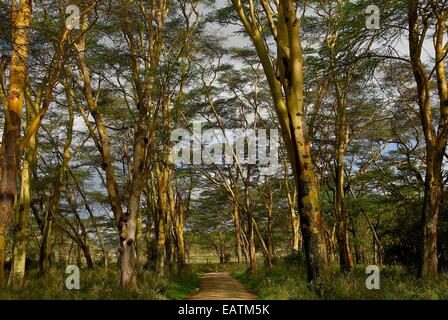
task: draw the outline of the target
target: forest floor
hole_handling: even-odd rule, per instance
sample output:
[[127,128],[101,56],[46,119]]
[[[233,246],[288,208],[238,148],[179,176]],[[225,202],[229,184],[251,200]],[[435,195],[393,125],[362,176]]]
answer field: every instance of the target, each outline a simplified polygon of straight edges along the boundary
[[163,278],[158,277],[152,271],[144,270],[138,282],[139,289],[134,292],[124,292],[120,285],[120,271],[118,266],[110,266],[107,271],[100,267],[91,270],[81,269],[79,290],[67,290],[65,283],[68,275],[63,267],[56,268],[45,277],[40,277],[37,269],[28,270],[24,289],[15,289],[8,287],[6,276],[1,299],[32,299],[95,300],[99,299],[134,300],[182,300],[187,299],[198,300],[227,299],[292,300],[341,299],[386,300],[402,299],[448,300],[448,270],[441,271],[438,278],[422,282],[417,279],[415,270],[409,270],[401,266],[385,265],[381,266],[381,288],[377,290],[368,290],[365,285],[366,277],[365,266],[358,266],[348,274],[340,274],[337,262],[331,265],[332,278],[327,284],[316,287],[308,285],[305,265],[303,261],[278,259],[271,268],[266,268],[261,260],[256,270],[248,271],[247,266],[234,263],[222,264],[215,263],[203,264],[189,264],[184,273],[178,275],[176,270],[172,270]]
[[247,287],[233,277],[227,272],[213,272],[211,273],[207,273],[200,277],[199,291],[186,298],[189,300],[256,300],[256,295],[249,291]]
[[407,269],[401,266],[391,265],[381,265],[381,281],[379,290],[370,290],[366,288],[366,266],[357,265],[353,271],[347,274],[341,274],[337,263],[331,264],[332,277],[328,283],[315,286],[310,286],[307,282],[306,269],[302,262],[298,264],[293,262],[277,261],[272,268],[266,268],[262,266],[251,272],[243,269],[234,269],[231,273],[236,279],[244,284],[251,290],[256,293],[259,300],[311,300],[321,299],[328,300],[344,300],[348,299],[373,300],[448,300],[448,271],[442,271],[437,279],[423,281],[416,279],[416,271]]

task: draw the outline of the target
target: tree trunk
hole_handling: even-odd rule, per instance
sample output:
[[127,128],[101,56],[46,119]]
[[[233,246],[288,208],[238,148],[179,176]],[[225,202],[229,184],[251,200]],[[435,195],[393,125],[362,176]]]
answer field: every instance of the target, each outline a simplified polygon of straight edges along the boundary
[[344,273],[349,272],[353,267],[353,262],[350,248],[349,237],[347,226],[347,218],[344,206],[345,195],[344,184],[344,166],[345,148],[347,140],[347,135],[348,131],[346,127],[345,118],[345,106],[340,106],[337,118],[336,133],[337,137],[336,142],[336,148],[337,152],[336,157],[336,177],[335,181],[336,187],[335,212],[337,220],[337,237],[339,252],[340,270]]
[[74,181],[76,187],[83,200],[85,209],[86,209],[89,215],[91,223],[94,228],[97,235],[100,247],[103,254],[103,265],[107,271],[109,265],[109,261],[108,252],[102,236],[99,229],[92,209],[90,205],[84,190],[77,178],[76,175],[74,175],[70,169],[68,170]]
[[[102,156],[102,162],[101,167],[104,171],[106,176],[106,187],[111,207],[119,233],[120,243],[119,255],[117,258],[118,262],[121,267],[121,284],[132,283],[132,273],[129,278],[130,271],[126,269],[128,263],[132,263],[133,248],[129,249],[127,244],[126,237],[127,232],[126,227],[128,216],[123,214],[122,205],[122,200],[119,193],[115,170],[113,164],[113,158],[110,146],[110,139],[108,135],[107,130],[93,94],[93,90],[91,84],[90,70],[85,60],[85,50],[86,36],[88,29],[88,23],[87,14],[82,17],[82,35],[76,45],[78,53],[78,60],[80,67],[79,73],[84,82],[84,94],[87,101],[87,104],[96,125],[96,132],[91,124],[87,114],[84,109],[81,103],[75,101],[87,127],[95,145]],[[132,247],[132,240],[128,243]],[[122,254],[125,256],[123,260]]]
[[248,234],[247,236],[249,244],[249,249],[248,247],[249,253],[249,262],[250,270],[255,270],[256,268],[256,252],[255,241],[254,228],[252,215],[249,211],[248,216],[248,226],[247,230]]
[[137,288],[136,277],[136,241],[137,217],[140,206],[140,202],[144,187],[147,180],[147,169],[145,161],[149,152],[148,147],[149,140],[147,136],[146,113],[146,109],[149,102],[146,97],[140,96],[138,104],[139,114],[139,119],[134,140],[134,152],[132,166],[132,176],[131,189],[128,204],[128,214],[122,220],[120,224],[125,233],[121,232],[122,250],[122,273],[121,280],[122,286],[131,289]]
[[241,239],[241,235],[240,220],[239,215],[238,206],[235,202],[234,204],[233,217],[234,226],[235,240],[236,251],[238,264],[242,264],[242,258]]
[[8,105],[6,110],[2,145],[3,149],[0,173],[0,291],[2,286],[4,274],[4,266],[6,246],[6,240],[9,221],[13,213],[16,194],[16,182],[19,163],[18,154],[18,147],[20,136],[22,111],[24,100],[24,86],[27,74],[26,67],[28,60],[29,27],[32,19],[32,0],[19,0],[18,8],[14,0],[12,7],[12,20],[13,24],[12,45],[13,43],[10,66],[10,73]]
[[438,234],[438,223],[442,190],[441,177],[442,165],[433,160],[436,156],[436,152],[430,148],[427,148],[427,168],[425,182],[425,187],[422,220],[423,231],[422,246],[421,259],[419,267],[419,275],[421,278],[436,277],[438,273],[438,252],[437,248]]
[[161,209],[160,208],[160,213],[159,217],[158,226],[157,230],[158,230],[157,236],[156,255],[156,273],[160,276],[164,276],[165,272],[165,259],[166,261],[165,242],[166,238],[165,237],[165,210]]
[[185,257],[185,249],[184,230],[183,219],[183,209],[180,209],[179,216],[179,220],[180,220],[176,227],[177,229],[177,252],[178,272],[181,273],[184,269],[186,264]]
[[84,256],[86,260],[87,267],[88,269],[92,269],[94,268],[94,264],[91,256],[89,247],[90,246],[86,245],[81,248],[83,252]]
[[158,204],[157,208],[158,214],[157,228],[156,259],[156,273],[160,276],[165,276],[166,252],[165,248],[166,236],[166,226],[168,210],[168,188],[169,176],[168,169],[165,164],[159,162],[156,166],[157,176],[158,180],[157,184],[158,200]]
[[[10,285],[13,286],[18,285],[19,287],[23,287],[25,279],[27,246],[27,242],[28,220],[31,208],[31,192],[30,188],[32,172],[34,171],[36,160],[36,136],[34,133],[31,137],[27,146],[21,174],[21,192],[19,205],[15,212],[15,216],[13,219],[14,228],[13,241],[13,258],[9,281]],[[34,118],[36,111],[33,106],[27,104],[27,122]]]
[[68,82],[65,86],[67,102],[69,114],[69,122],[66,127],[67,131],[67,135],[62,156],[62,161],[57,180],[54,185],[49,201],[48,209],[45,215],[43,232],[41,245],[40,248],[40,268],[39,270],[41,275],[45,275],[49,271],[51,266],[50,261],[50,257],[53,238],[52,239],[53,227],[59,208],[59,204],[61,193],[61,189],[64,183],[70,160],[72,156],[70,149],[72,141],[74,118],[71,93]]
[[292,145],[294,146],[295,172],[297,178],[298,194],[298,206],[301,217],[301,228],[305,246],[305,252],[307,257],[308,277],[309,282],[319,279],[327,280],[329,276],[328,262],[326,252],[322,218],[320,213],[318,195],[318,186],[311,158],[311,147],[304,112],[303,79],[303,60],[299,28],[300,24],[296,15],[296,9],[292,0],[281,2],[279,12],[280,25],[278,42],[280,63],[284,64],[280,69],[285,70],[280,75],[286,95],[286,102],[288,113]]
[[300,218],[296,211],[297,190],[295,185],[291,188],[289,180],[288,167],[285,160],[285,184],[290,214],[290,220],[292,232],[292,250],[291,252],[292,256],[297,256],[302,249],[302,240],[300,228]]
[[[172,219],[171,208],[168,208],[167,219],[166,223],[165,224],[165,238],[166,236],[165,242],[166,260],[169,270],[173,270],[172,269],[174,265],[174,256],[175,252],[174,247],[173,234],[172,223],[173,225]],[[171,180],[170,183],[171,185]]]
[[[307,261],[308,281],[327,280],[329,277],[329,272],[323,228],[323,223],[319,207],[318,194],[318,184],[314,173],[311,155],[311,148],[304,111],[303,80],[303,62],[300,32],[300,22],[296,14],[296,7],[294,1],[286,0],[279,2],[276,31],[277,53],[277,71],[273,66],[269,50],[261,32],[261,28],[257,21],[253,21],[246,15],[244,7],[240,0],[232,0],[234,7],[253,42],[266,76],[282,130],[282,134],[288,151],[288,156],[296,178],[296,184],[299,188],[298,193],[298,205],[300,216],[301,227]],[[250,8],[254,10],[253,3],[249,3]]]
[[290,208],[291,225],[292,229],[293,236],[292,243],[292,255],[295,256],[302,250],[302,243],[300,225],[300,219],[299,217],[296,213],[294,208]]
[[445,66],[445,61],[448,50],[448,46],[443,44],[448,16],[442,12],[437,12],[437,5],[431,4],[433,15],[436,19],[436,24],[433,42],[436,55],[434,70],[436,70],[438,87],[440,120],[436,129],[434,123],[430,94],[431,88],[430,78],[421,59],[426,30],[422,35],[420,25],[429,23],[426,17],[421,16],[422,24],[419,20],[419,1],[411,0],[408,5],[409,39],[410,56],[415,80],[417,85],[417,96],[421,119],[426,145],[426,169],[424,199],[422,214],[422,234],[421,255],[418,273],[419,278],[433,278],[438,276],[438,253],[437,246],[439,213],[443,188],[442,181],[442,171],[443,159],[446,151],[448,130],[448,89]]
[[184,227],[185,205],[180,194],[178,194],[176,199],[174,199],[174,192],[172,183],[170,183],[169,191],[170,201],[175,204],[172,208],[172,218],[174,231],[176,242],[177,258],[178,274],[182,273],[184,269],[186,264],[185,257],[185,250]]
[[335,252],[335,239],[334,241],[336,229],[336,225],[334,225],[331,231],[327,229],[325,229],[326,238],[327,242],[328,254],[328,258],[329,262],[333,262],[335,259],[335,255],[334,250]]
[[269,190],[269,194],[268,194],[266,207],[267,211],[267,232],[266,236],[267,262],[268,267],[272,267],[272,266],[274,259],[274,251],[272,238],[273,226],[273,201],[272,196],[273,198],[272,190]]
[[136,239],[136,261],[137,277],[139,281],[143,279],[142,276],[143,276],[144,256],[144,242],[143,237],[142,220],[142,216],[141,209],[139,209],[138,212],[137,218]]
[[347,94],[351,77],[347,74],[342,83],[339,79],[336,70],[338,66],[336,56],[335,47],[338,43],[339,33],[334,31],[326,36],[327,49],[329,53],[330,69],[331,80],[334,88],[335,100],[335,106],[334,110],[335,116],[334,128],[335,140],[335,158],[336,162],[334,179],[335,183],[335,196],[334,209],[337,222],[336,227],[336,234],[338,245],[340,268],[341,273],[349,272],[353,267],[353,260],[350,248],[347,217],[344,205],[345,197],[345,154],[348,146],[349,134],[346,111],[347,107]]

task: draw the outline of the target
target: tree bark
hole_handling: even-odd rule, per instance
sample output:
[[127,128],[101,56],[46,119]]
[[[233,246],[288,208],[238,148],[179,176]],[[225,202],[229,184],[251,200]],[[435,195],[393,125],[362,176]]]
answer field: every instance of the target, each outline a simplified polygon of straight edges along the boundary
[[345,103],[341,102],[338,96],[338,109],[336,119],[336,169],[335,180],[336,188],[335,211],[337,222],[337,236],[339,252],[340,268],[341,272],[345,273],[350,271],[353,267],[353,263],[349,240],[349,236],[347,226],[347,218],[344,206],[345,195],[344,184],[345,177],[344,168],[345,151],[348,139],[348,132],[345,114]]
[[302,249],[302,240],[300,226],[300,218],[296,211],[297,189],[295,185],[291,188],[289,179],[288,168],[287,164],[285,162],[285,185],[287,196],[288,203],[290,214],[290,220],[292,232],[292,248],[291,252],[292,256],[297,256]]
[[442,192],[443,188],[442,181],[442,169],[444,155],[446,151],[448,130],[448,89],[445,66],[445,62],[448,46],[443,44],[448,16],[442,12],[438,12],[435,4],[431,3],[436,21],[435,33],[433,39],[436,54],[435,65],[438,87],[440,119],[436,130],[433,120],[433,113],[430,94],[431,88],[430,78],[421,60],[421,56],[428,23],[427,18],[422,16],[423,23],[419,22],[419,0],[411,0],[408,5],[409,41],[410,55],[414,77],[416,81],[418,102],[426,145],[426,169],[424,199],[422,214],[422,232],[421,255],[418,273],[419,278],[433,278],[438,276],[438,253],[437,249],[438,223]]
[[171,206],[171,219],[173,224],[175,239],[175,245],[177,254],[177,258],[178,274],[181,274],[185,268],[186,263],[185,252],[184,226],[185,212],[187,210],[179,192],[175,200],[173,185],[174,184],[170,183],[169,190],[169,195]]
[[55,219],[59,210],[59,204],[61,193],[61,189],[64,184],[64,182],[68,168],[72,155],[70,148],[72,141],[74,118],[72,99],[68,82],[65,86],[66,92],[67,103],[69,114],[69,122],[67,126],[67,134],[62,157],[62,163],[59,169],[58,177],[54,184],[51,196],[49,200],[48,209],[45,215],[42,239],[40,249],[39,270],[41,275],[47,274],[51,267],[50,258],[51,250],[53,239],[52,235]]
[[272,189],[269,189],[266,199],[266,202],[267,220],[266,241],[267,265],[269,268],[273,266],[272,265],[274,261],[274,250],[272,237],[273,229],[273,196]]
[[[281,1],[278,5],[278,21],[276,26],[270,26],[277,44],[277,72],[275,72],[270,56],[269,50],[263,37],[260,26],[256,20],[256,16],[251,14],[252,19],[249,19],[240,0],[232,0],[234,7],[254,45],[264,70],[266,76],[282,130],[282,134],[288,151],[288,156],[294,172],[298,189],[298,205],[300,216],[301,227],[307,261],[308,281],[328,280],[329,272],[323,228],[323,223],[319,207],[318,194],[318,186],[312,163],[310,140],[305,119],[304,108],[303,83],[303,62],[300,32],[300,22],[296,14],[296,7],[294,1],[290,0]],[[250,2],[250,11],[254,13],[254,3]],[[268,5],[263,10],[270,10]]]
[[[35,134],[30,137],[29,143],[26,148],[24,161],[21,173],[21,191],[19,204],[15,211],[15,215],[13,218],[13,258],[9,281],[10,286],[16,286],[23,287],[25,281],[27,246],[27,242],[28,220],[31,209],[31,191],[30,189],[32,173],[35,169],[36,161],[36,152],[37,140]],[[27,124],[35,117],[37,109],[34,105],[27,104]]]
[[24,85],[26,81],[28,56],[29,29],[32,18],[32,0],[19,0],[18,8],[14,0],[12,8],[12,26],[13,30],[12,39],[12,50],[10,68],[10,84],[7,111],[6,110],[3,134],[3,150],[0,177],[0,291],[2,286],[4,274],[4,266],[6,246],[6,240],[9,221],[13,213],[16,194],[16,182],[19,163],[18,154],[18,148],[20,136],[22,112],[25,90]]
[[166,240],[166,227],[168,211],[168,186],[170,178],[169,177],[169,171],[166,165],[166,161],[162,162],[158,162],[156,165],[157,177],[157,185],[158,201],[157,210],[158,214],[157,219],[157,229],[156,260],[156,273],[160,276],[165,276],[166,254],[165,246]]
[[233,205],[233,220],[234,224],[235,242],[238,265],[242,263],[242,258],[241,237],[241,233],[240,220],[238,206],[235,202]]
[[298,193],[298,205],[301,216],[301,224],[307,258],[308,272],[308,280],[313,281],[318,279],[325,280],[329,277],[329,273],[322,219],[319,207],[317,178],[314,173],[311,157],[311,147],[304,112],[303,79],[303,61],[299,27],[300,23],[296,15],[296,9],[293,1],[282,1],[279,7],[279,18],[280,22],[278,38],[278,63],[282,64],[279,68],[282,82],[286,97],[286,102],[291,133],[291,140],[294,147],[295,171],[297,177]]
[[97,225],[95,217],[93,213],[93,211],[89,204],[89,202],[84,191],[75,175],[72,173],[70,169],[69,170],[69,171],[75,183],[76,187],[82,198],[84,203],[85,208],[87,211],[89,215],[92,225],[94,228],[97,235],[100,246],[103,253],[103,265],[107,271],[109,266],[109,262],[108,251],[104,242],[104,240]]

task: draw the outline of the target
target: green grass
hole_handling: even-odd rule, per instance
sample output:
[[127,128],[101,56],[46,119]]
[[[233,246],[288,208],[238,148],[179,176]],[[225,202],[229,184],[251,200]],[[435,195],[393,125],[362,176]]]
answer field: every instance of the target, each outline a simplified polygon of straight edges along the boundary
[[332,300],[336,299],[389,300],[408,300],[420,299],[429,300],[448,299],[448,273],[443,273],[438,279],[424,282],[415,279],[415,275],[408,272],[398,266],[389,266],[381,268],[381,285],[379,290],[368,290],[365,285],[366,278],[365,267],[359,266],[349,274],[343,275],[339,273],[337,264],[332,266],[332,277],[329,283],[320,286],[318,290],[312,290],[307,283],[304,268],[290,263],[279,262],[270,269],[261,269],[251,272],[242,270],[233,272],[235,277],[258,294],[258,299],[265,300],[302,300],[327,299]]
[[174,300],[180,300],[184,299],[192,293],[199,285],[199,280],[198,275],[190,271],[188,271],[181,275],[171,276],[168,280],[168,286],[166,292],[166,298]]
[[81,270],[80,277],[80,290],[68,290],[65,286],[65,280],[68,275],[64,273],[64,270],[54,270],[45,277],[38,277],[37,270],[32,270],[27,272],[27,279],[23,289],[14,289],[10,288],[5,284],[1,299],[54,300],[101,300],[105,299],[110,300],[150,300],[183,299],[197,286],[198,282],[197,276],[190,272],[186,272],[183,276],[169,275],[165,278],[160,278],[148,271],[144,271],[142,276],[138,283],[138,290],[130,292],[124,291],[120,285],[120,272],[118,268],[114,267],[109,269],[106,273],[102,268],[96,268],[92,270]]
[[239,266],[235,263],[225,264],[202,264],[190,265],[183,275],[171,274],[164,278],[160,278],[145,270],[138,284],[138,290],[133,292],[123,291],[120,285],[120,270],[116,267],[111,268],[106,272],[99,267],[92,270],[81,270],[80,290],[69,290],[65,288],[65,280],[68,275],[62,270],[54,270],[45,278],[38,277],[37,270],[27,271],[27,280],[23,289],[12,289],[5,285],[1,299],[39,299],[74,300],[87,299],[96,300],[109,299],[113,300],[134,299],[140,299],[162,300],[166,299],[181,300],[192,294],[199,284],[199,275],[210,272],[228,271],[258,295],[258,299],[264,300],[347,299],[448,299],[448,273],[441,274],[439,279],[423,282],[416,279],[415,275],[398,266],[386,266],[381,268],[381,290],[368,290],[365,286],[366,275],[364,267],[358,266],[350,273],[346,275],[340,275],[337,264],[332,265],[332,277],[329,282],[319,287],[320,294],[313,288],[309,286],[306,280],[306,272],[302,263],[280,260],[269,270],[260,265],[258,269],[252,272],[247,271],[247,265]]

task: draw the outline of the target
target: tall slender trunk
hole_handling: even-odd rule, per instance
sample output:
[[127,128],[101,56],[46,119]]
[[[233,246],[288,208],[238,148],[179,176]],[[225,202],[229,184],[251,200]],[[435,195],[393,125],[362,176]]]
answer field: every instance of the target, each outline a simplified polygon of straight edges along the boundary
[[137,277],[140,281],[141,280],[143,275],[144,257],[144,245],[143,234],[142,217],[142,213],[140,208],[138,211],[137,217],[136,238],[136,261]]
[[269,192],[267,198],[266,208],[267,212],[267,220],[266,241],[267,259],[267,263],[268,267],[272,267],[272,266],[274,259],[274,250],[272,237],[273,229],[273,197],[272,190],[269,190]]
[[49,200],[48,210],[45,214],[44,225],[40,249],[39,270],[41,275],[45,275],[51,268],[50,257],[53,239],[52,235],[53,233],[53,227],[59,208],[59,204],[61,193],[61,189],[63,186],[70,160],[72,156],[70,149],[72,141],[74,117],[72,102],[72,98],[68,82],[65,85],[67,103],[69,114],[69,122],[66,127],[67,131],[67,135],[62,156],[62,163],[59,169],[58,177],[53,187],[52,193]]
[[344,207],[345,195],[344,183],[345,179],[345,154],[348,142],[348,133],[349,135],[346,116],[346,98],[340,87],[333,70],[334,85],[336,94],[336,116],[335,127],[336,145],[335,149],[336,153],[335,184],[336,188],[335,211],[337,222],[336,234],[338,243],[340,268],[341,272],[345,273],[350,271],[353,267],[353,261],[350,247],[348,230],[347,225],[347,215]]
[[242,264],[242,258],[241,237],[241,231],[239,214],[238,207],[237,203],[234,203],[233,216],[234,228],[235,238],[235,242],[237,257],[238,264]]
[[328,258],[329,262],[331,262],[335,261],[335,239],[336,225],[334,225],[331,231],[329,230],[326,231],[327,238],[328,244],[327,246],[328,250]]
[[347,93],[349,89],[349,85],[352,77],[350,73],[344,73],[341,81],[340,76],[337,72],[338,65],[336,49],[339,39],[339,33],[335,30],[326,35],[326,44],[329,57],[329,65],[331,81],[334,88],[335,102],[334,112],[335,116],[334,126],[335,144],[335,174],[334,178],[335,184],[335,193],[334,210],[336,218],[336,236],[338,244],[340,270],[344,273],[349,272],[353,267],[353,260],[349,240],[347,215],[344,207],[345,197],[345,155],[349,141],[349,133],[346,110],[347,108]]
[[137,288],[136,275],[136,240],[137,216],[140,206],[140,202],[147,175],[147,170],[145,162],[148,150],[148,139],[146,129],[146,112],[147,102],[143,100],[139,102],[140,116],[135,136],[134,147],[134,157],[132,165],[132,178],[131,189],[128,204],[128,213],[122,217],[120,224],[122,230],[121,235],[121,282],[122,286],[129,289],[133,289]]
[[[335,211],[337,219],[337,228],[336,232],[338,244],[339,254],[340,269],[342,273],[349,272],[353,267],[353,261],[351,252],[350,247],[348,230],[347,225],[347,218],[344,207],[344,191],[343,164],[343,160],[341,162],[341,158],[343,159],[343,155],[339,154],[337,162],[336,177],[336,192]],[[340,150],[338,153],[342,153]]]
[[[19,204],[14,212],[15,214],[13,218],[13,258],[9,281],[10,285],[13,286],[17,285],[23,287],[25,279],[25,274],[27,250],[27,242],[28,220],[31,208],[31,191],[30,189],[32,173],[34,170],[36,162],[36,149],[37,143],[35,134],[31,136],[25,151],[25,157],[21,173],[21,191]],[[35,106],[29,105],[27,103],[27,124],[35,117],[36,113]]]
[[171,218],[173,225],[174,232],[175,238],[175,244],[177,255],[177,259],[178,273],[181,274],[184,269],[186,264],[185,251],[184,225],[185,205],[181,196],[179,192],[175,200],[173,185],[170,181],[169,190],[169,195],[171,211]]
[[94,267],[93,259],[92,258],[90,253],[90,249],[88,245],[84,245],[86,246],[82,246],[81,248],[83,252],[84,256],[86,260],[87,268],[89,269],[93,269]]
[[107,271],[109,264],[109,262],[108,251],[103,238],[96,222],[95,215],[94,217],[93,211],[89,204],[89,202],[83,189],[80,185],[80,184],[75,175],[69,170],[70,173],[75,182],[76,187],[82,198],[84,203],[85,208],[87,211],[89,215],[91,223],[94,228],[98,238],[99,244],[103,254],[103,265]]
[[433,40],[436,55],[435,68],[437,76],[440,118],[437,129],[434,124],[433,113],[430,94],[431,88],[430,78],[421,58],[424,40],[427,29],[425,25],[430,22],[423,16],[419,17],[419,0],[410,0],[408,6],[409,38],[409,45],[412,67],[417,86],[417,96],[421,119],[426,145],[426,169],[424,199],[422,214],[422,232],[421,255],[418,273],[419,278],[425,278],[438,277],[438,253],[437,246],[439,214],[443,187],[442,182],[442,171],[443,159],[446,151],[448,131],[448,88],[445,65],[445,61],[448,50],[448,46],[443,44],[448,16],[443,12],[438,12],[436,4],[431,4],[436,23]]
[[168,211],[167,216],[167,220],[165,226],[165,232],[166,238],[165,242],[166,260],[169,270],[173,270],[172,269],[174,265],[174,253],[175,255],[173,236],[172,221],[170,213]]
[[[270,51],[261,32],[262,28],[255,14],[247,14],[241,0],[232,0],[233,5],[254,45],[265,73],[269,86],[288,153],[288,157],[294,171],[298,193],[297,198],[303,239],[307,263],[308,281],[328,280],[329,273],[322,219],[319,206],[317,178],[314,173],[311,155],[311,148],[304,111],[303,81],[303,62],[300,32],[300,21],[297,16],[295,3],[291,0],[280,1],[277,6],[278,10],[276,22],[272,21],[275,26],[270,30],[277,43],[276,69],[273,64]],[[271,6],[263,5],[266,16],[272,17]],[[250,12],[255,12],[254,2],[249,2]]]
[[166,258],[165,242],[166,244],[166,227],[168,211],[168,199],[169,171],[164,160],[164,162],[159,162],[156,164],[157,178],[158,179],[157,183],[158,203],[157,208],[158,212],[157,219],[158,219],[157,223],[156,264],[156,273],[160,276],[164,276],[165,272]]
[[[65,194],[68,202],[71,208],[71,210],[74,215],[75,220],[76,228],[72,226],[69,220],[65,216],[64,218],[66,222],[70,227],[75,234],[71,235],[66,231],[73,240],[77,243],[79,247],[82,251],[86,260],[87,268],[93,269],[94,265],[93,260],[90,253],[89,239],[88,235],[87,230],[78,211],[77,206],[73,192],[66,186]],[[62,235],[62,229],[61,232]]]
[[255,231],[255,227],[250,196],[250,166],[248,166],[247,171],[247,178],[244,182],[244,211],[247,219],[247,223],[246,236],[248,243],[249,270],[256,270],[256,254]]
[[165,230],[165,220],[166,210],[159,209],[159,217],[157,230],[156,255],[156,273],[160,276],[164,276],[165,272],[165,264],[166,258],[165,243],[166,239]]
[[[120,244],[119,255],[117,259],[121,270],[121,283],[125,288],[128,284],[132,287],[136,282],[131,281],[133,274],[127,270],[122,269],[130,263],[132,266],[132,256],[133,250],[132,241],[129,241],[131,249],[126,247],[127,231],[126,225],[128,218],[128,214],[123,214],[122,204],[115,172],[112,153],[110,145],[111,144],[107,129],[102,116],[98,108],[91,84],[90,70],[85,59],[86,36],[88,29],[88,19],[87,15],[83,15],[82,20],[82,29],[83,33],[76,45],[78,53],[78,60],[80,68],[79,72],[84,82],[84,93],[88,107],[95,122],[96,128],[93,128],[87,115],[81,103],[76,100],[75,101],[87,127],[95,145],[102,156],[102,161],[101,166],[105,173],[106,179],[106,187],[111,207],[119,233]],[[125,259],[123,260],[123,254]]]
[[425,185],[424,200],[422,218],[422,237],[421,258],[419,268],[419,275],[421,278],[434,277],[438,275],[438,252],[437,248],[438,234],[438,227],[442,189],[441,178],[442,162],[437,160],[437,151],[430,147],[427,150],[427,167],[425,181]]
[[185,249],[184,227],[184,208],[183,204],[180,204],[179,209],[178,217],[178,221],[175,227],[176,227],[177,241],[177,252],[178,272],[181,273],[184,269],[186,264]]
[[353,221],[353,219],[349,219],[352,228],[351,232],[353,240],[353,246],[354,260],[354,264],[361,264],[363,263],[363,259],[362,254],[363,249],[361,244],[357,237],[358,233],[358,231],[356,225],[356,221]]
[[292,243],[291,252],[292,256],[296,256],[302,249],[302,240],[300,226],[300,218],[296,211],[297,189],[295,185],[291,188],[289,180],[288,167],[286,162],[285,164],[285,184],[290,215],[290,219],[292,234]]
[[312,281],[317,279],[326,280],[329,275],[323,228],[323,223],[319,208],[318,189],[317,177],[314,173],[313,164],[311,156],[311,145],[304,113],[303,76],[303,60],[300,36],[300,23],[296,15],[296,9],[292,0],[280,2],[279,13],[278,55],[280,66],[280,77],[284,88],[293,148],[293,153],[298,191],[298,205],[301,218],[301,228],[304,240],[308,271],[308,280]]
[[249,257],[249,262],[250,270],[255,270],[256,268],[256,255],[255,236],[253,218],[251,210],[248,210],[247,214],[248,224],[247,232]]
[[292,240],[292,255],[295,256],[302,250],[302,243],[300,225],[300,218],[297,214],[294,208],[295,207],[290,207],[290,211],[291,225],[293,237]]
[[6,247],[6,240],[9,221],[13,213],[16,194],[16,182],[19,163],[18,154],[18,147],[20,135],[22,111],[24,100],[24,86],[27,72],[26,67],[28,60],[29,29],[32,18],[32,0],[20,0],[18,7],[13,1],[11,18],[13,31],[12,38],[12,48],[10,68],[10,82],[8,104],[5,116],[5,120],[3,134],[3,150],[0,174],[0,291],[2,286],[4,274],[4,264]]

